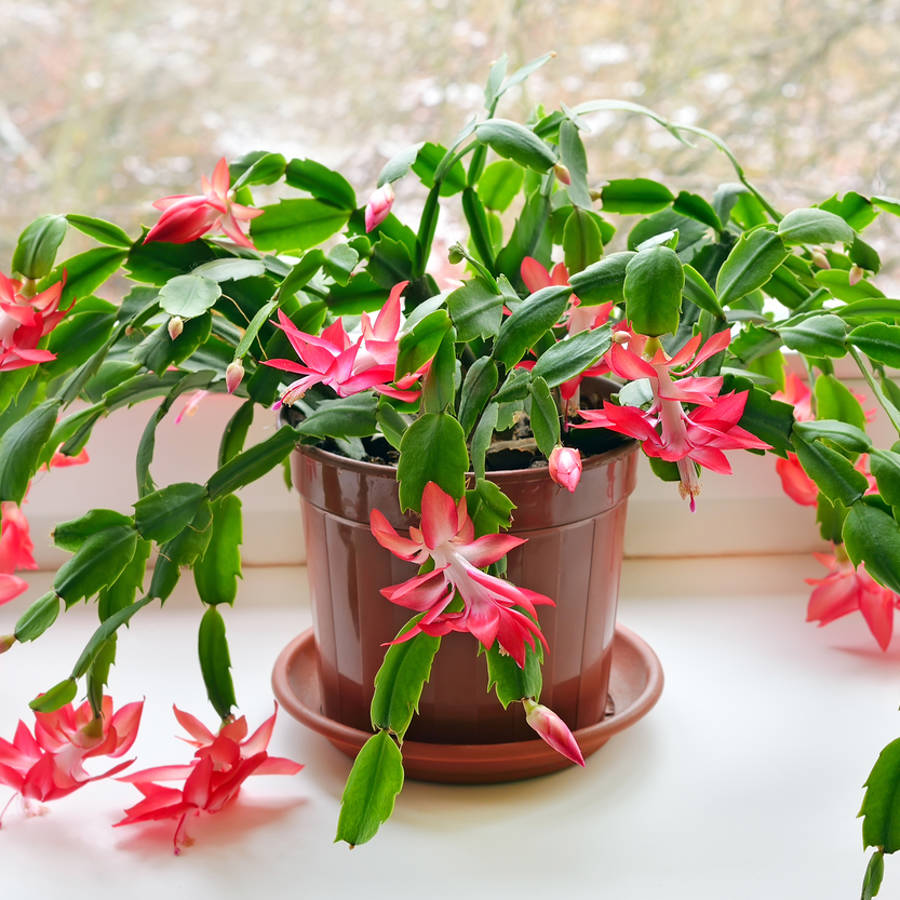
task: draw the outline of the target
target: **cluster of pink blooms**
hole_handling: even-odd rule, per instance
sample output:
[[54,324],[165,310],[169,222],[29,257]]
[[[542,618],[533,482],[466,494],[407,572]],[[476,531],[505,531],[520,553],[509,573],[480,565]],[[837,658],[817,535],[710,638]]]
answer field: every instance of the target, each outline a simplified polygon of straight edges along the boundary
[[52,713],[35,713],[34,733],[20,720],[12,743],[0,738],[0,783],[15,790],[14,798],[21,795],[27,814],[35,814],[42,811],[40,804],[66,796],[89,782],[112,776],[131,764],[134,760],[127,760],[98,775],[90,776],[84,767],[85,760],[102,756],[118,758],[128,752],[135,740],[143,708],[143,702],[130,703],[114,713],[112,698],[105,696],[102,703],[102,716],[96,720],[88,702],[75,709],[69,704]]
[[285,359],[264,360],[263,364],[303,376],[289,385],[278,404],[291,405],[315,384],[324,384],[343,397],[370,389],[400,400],[412,401],[418,398],[420,391],[410,389],[427,368],[427,364],[417,371],[402,378],[392,388],[399,349],[399,332],[402,321],[400,297],[409,282],[401,282],[392,289],[388,299],[373,324],[365,312],[361,318],[361,333],[355,341],[351,340],[340,317],[319,336],[302,332],[279,309],[278,322],[303,364]]
[[[245,780],[252,775],[293,775],[304,767],[289,759],[269,756],[267,750],[277,716],[277,709],[250,737],[245,717],[227,722],[216,735],[192,715],[173,707],[176,718],[190,737],[186,741],[197,749],[189,764],[154,767],[124,776],[118,780],[133,784],[145,798],[125,812],[125,816],[116,826],[171,819],[177,820],[173,845],[176,854],[192,842],[187,832],[189,819],[218,812],[235,800]],[[184,782],[180,787],[167,786],[158,782]]]
[[35,296],[26,296],[22,291],[22,282],[8,278],[0,272],[0,373],[49,361],[55,359],[55,354],[47,350],[38,348],[39,341],[53,330],[69,310],[59,308],[65,278]]
[[[814,587],[807,607],[807,621],[817,621],[820,627],[855,612],[861,613],[869,629],[883,651],[888,648],[892,635],[894,611],[900,604],[900,597],[876,582],[861,564],[857,567],[849,560],[842,546],[834,546],[831,554],[814,553],[815,558],[829,570],[824,578],[807,578],[806,583]],[[819,491],[815,483],[804,471],[796,454],[788,453],[787,459],[777,458],[775,467],[785,493],[799,505],[816,506]],[[794,417],[799,421],[813,420],[810,389],[797,375],[790,373],[786,376],[784,389],[773,394],[774,398],[790,404],[794,407]],[[877,485],[868,468],[868,457],[863,453],[855,463],[855,468],[867,477],[869,484],[868,493],[877,492]],[[867,420],[872,421],[874,410],[866,411]]]

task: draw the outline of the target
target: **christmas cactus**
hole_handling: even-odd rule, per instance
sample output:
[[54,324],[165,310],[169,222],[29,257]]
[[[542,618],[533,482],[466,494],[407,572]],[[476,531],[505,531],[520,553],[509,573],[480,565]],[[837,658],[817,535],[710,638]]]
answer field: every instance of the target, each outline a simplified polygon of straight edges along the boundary
[[[493,446],[510,442],[568,491],[577,491],[582,461],[601,433],[639,442],[657,476],[675,484],[692,509],[700,496],[702,471],[730,472],[730,451],[770,452],[792,468],[841,567],[879,595],[900,592],[900,452],[872,445],[861,403],[833,376],[835,359],[850,356],[889,421],[900,431],[900,392],[885,369],[900,364],[900,301],[886,298],[872,282],[881,260],[861,234],[879,214],[900,215],[900,200],[849,193],[783,214],[755,188],[721,139],[695,126],[678,126],[631,102],[593,101],[513,122],[497,115],[503,96],[547,58],[510,74],[503,59],[489,73],[484,110],[446,144],[419,143],[388,161],[363,204],[345,177],[315,161],[259,151],[217,166],[198,194],[159,199],[157,222],[137,236],[88,215],[45,216],[25,228],[0,288],[0,601],[11,601],[26,588],[19,572],[33,564],[21,503],[40,466],[78,461],[98,420],[123,407],[154,400],[138,449],[133,513],[94,509],[55,528],[54,542],[71,553],[47,594],[25,609],[2,648],[34,640],[54,624],[60,609],[95,601],[100,622],[68,674],[33,701],[38,717],[54,714],[84,692],[97,745],[110,725],[103,699],[120,629],[149,604],[165,602],[185,569],[191,569],[201,603],[200,662],[210,702],[224,725],[219,738],[184,713],[179,720],[198,739],[183,791],[157,787],[153,771],[129,777],[150,798],[128,811],[127,823],[165,809],[213,811],[236,792],[252,758],[261,771],[294,771],[288,760],[267,761],[264,739],[243,741],[247,726],[236,729],[223,608],[235,600],[240,569],[241,488],[283,463],[298,443],[316,443],[357,460],[385,454],[396,461],[399,501],[419,524],[400,534],[376,511],[371,532],[388,551],[421,567],[404,583],[380,586],[385,599],[410,610],[410,623],[389,646],[372,705],[373,735],[356,760],[344,796],[337,837],[355,845],[369,839],[390,813],[403,780],[401,745],[443,634],[466,630],[486,656],[500,701],[517,702],[540,737],[576,763],[582,755],[564,722],[540,704],[541,607],[555,601],[505,579],[504,555],[522,540],[506,534],[515,510],[487,476]],[[732,162],[736,179],[706,197],[652,180],[588,174],[585,144],[597,111],[649,117],[681,142],[711,141]],[[227,391],[242,401],[224,430],[217,464],[203,483],[156,484],[151,474],[155,429],[180,397]],[[893,754],[891,776],[870,780],[865,839],[881,850],[895,849],[894,837],[873,824],[900,771]],[[420,181],[424,198],[417,221],[403,222],[392,210],[396,181]],[[213,801],[211,754],[220,738],[228,742],[236,772]],[[259,444],[244,446],[254,413],[281,409],[279,430]],[[787,363],[813,386],[805,415],[785,400]],[[466,239],[439,254],[435,239],[442,215],[466,225]],[[582,378],[601,374],[616,386],[603,403],[583,403]],[[95,248],[56,262],[70,227],[97,241]],[[0,764],[33,746],[22,733],[22,749],[0,745]],[[117,303],[96,295],[113,278]],[[255,204],[258,187],[278,201]]]

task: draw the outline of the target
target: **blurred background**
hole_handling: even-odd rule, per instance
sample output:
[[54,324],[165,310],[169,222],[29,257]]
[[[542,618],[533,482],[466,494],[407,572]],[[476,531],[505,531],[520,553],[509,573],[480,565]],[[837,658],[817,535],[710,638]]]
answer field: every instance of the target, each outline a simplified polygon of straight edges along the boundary
[[[500,116],[522,118],[539,102],[549,108],[599,98],[626,99],[649,106],[674,120],[703,126],[725,137],[756,184],[782,206],[820,201],[835,192],[899,194],[900,4],[895,0],[719,0],[715,5],[675,0],[388,0],[380,4],[352,0],[163,0],[0,0],[0,165],[4,174],[0,206],[0,271],[6,272],[18,232],[39,213],[76,211],[113,219],[132,231],[156,218],[151,201],[169,193],[194,192],[218,158],[260,149],[313,158],[343,170],[364,200],[386,159],[407,144],[424,139],[448,142],[471,115],[481,111],[483,86],[491,62],[506,51],[511,69],[551,49],[559,55],[501,102]],[[734,178],[726,161],[711,147],[685,148],[654,124],[618,113],[592,117],[588,144],[594,179],[653,173],[697,190]],[[866,236],[882,250],[890,238],[888,222],[876,223]],[[409,185],[401,190],[397,212],[417,201]]]

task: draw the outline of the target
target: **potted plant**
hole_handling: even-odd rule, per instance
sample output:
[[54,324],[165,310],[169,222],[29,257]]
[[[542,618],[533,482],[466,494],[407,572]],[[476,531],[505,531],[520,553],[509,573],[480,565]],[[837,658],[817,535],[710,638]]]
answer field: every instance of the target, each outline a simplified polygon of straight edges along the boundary
[[[885,370],[900,360],[900,301],[886,299],[871,281],[881,261],[860,233],[880,213],[900,215],[900,201],[851,193],[783,214],[753,186],[722,140],[698,127],[676,125],[635,104],[601,100],[512,122],[496,115],[503,95],[549,57],[510,74],[501,59],[487,79],[485,110],[446,145],[420,143],[389,161],[364,207],[345,178],[317,162],[258,151],[217,167],[200,194],[163,198],[157,223],[136,238],[111,223],[82,214],[43,217],[25,228],[0,288],[0,493],[4,506],[0,599],[10,601],[25,588],[17,570],[31,559],[19,506],[38,467],[79,459],[97,420],[126,405],[158,398],[139,445],[134,514],[95,509],[55,529],[56,543],[73,552],[48,593],[24,611],[2,647],[35,639],[53,624],[62,605],[97,599],[102,622],[67,677],[33,701],[39,717],[64,714],[81,743],[106,753],[126,746],[135,716],[117,720],[102,700],[119,628],[150,603],[166,600],[185,567],[191,568],[206,611],[200,629],[200,659],[206,686],[236,760],[277,772],[291,767],[265,758],[266,733],[244,741],[246,726],[235,727],[222,605],[234,602],[239,565],[240,489],[299,452],[294,472],[311,508],[338,501],[340,475],[322,473],[342,457],[358,488],[368,468],[391,467],[355,520],[356,532],[382,548],[382,605],[411,617],[406,626],[377,640],[390,643],[371,707],[376,732],[357,759],[344,799],[338,836],[353,844],[367,840],[389,813],[402,780],[401,745],[440,644],[465,637],[470,658],[479,644],[496,694],[549,743],[576,762],[581,754],[569,725],[539,702],[547,616],[561,599],[515,577],[528,553],[517,525],[551,517],[544,498],[530,510],[502,470],[515,469],[549,490],[562,511],[591,499],[594,476],[609,464],[623,505],[637,444],[693,508],[703,468],[729,472],[726,451],[770,452],[796,462],[815,485],[819,524],[849,565],[900,593],[900,453],[871,444],[860,405],[832,374],[835,358],[852,356],[888,418],[900,431],[900,394]],[[646,178],[601,180],[588,174],[584,142],[590,115],[601,109],[648,116],[682,141],[711,140],[732,162],[737,178],[708,198]],[[205,482],[156,486],[150,474],[155,427],[182,395],[226,391],[244,400],[223,433],[218,467]],[[801,361],[815,390],[813,417],[800,422],[773,394],[785,387],[785,349]],[[405,225],[392,211],[395,182],[417,177],[427,192],[416,222]],[[440,258],[434,238],[445,205],[464,221],[469,236]],[[243,446],[255,409],[281,408],[284,422],[273,436],[252,447]],[[218,737],[182,713],[199,751],[184,777],[197,777]],[[99,246],[57,263],[57,253],[70,226],[92,237]],[[117,305],[94,295],[102,284],[123,276],[134,284]],[[612,623],[606,614],[597,665],[608,670]],[[438,284],[433,266],[455,265],[460,283]],[[257,207],[253,191],[283,188],[279,201]],[[42,732],[66,741],[60,722],[41,719]],[[39,743],[34,758],[53,771],[54,752]],[[866,453],[877,492],[854,464]],[[239,788],[239,777],[220,787],[223,803]],[[82,682],[89,705],[70,708]],[[614,587],[618,575],[615,561],[601,563]],[[144,570],[154,546],[159,551],[146,584]],[[4,779],[24,792],[22,771]],[[68,772],[69,786],[81,784],[80,769]]]

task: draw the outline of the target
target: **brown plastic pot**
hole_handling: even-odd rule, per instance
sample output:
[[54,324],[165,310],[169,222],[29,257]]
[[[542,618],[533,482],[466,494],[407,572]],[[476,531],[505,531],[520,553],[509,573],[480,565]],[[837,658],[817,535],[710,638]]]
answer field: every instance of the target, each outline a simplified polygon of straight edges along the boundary
[[[539,607],[540,625],[551,649],[545,656],[541,701],[555,710],[573,730],[595,725],[603,719],[606,710],[627,500],[635,482],[637,444],[630,442],[585,460],[581,482],[574,494],[555,484],[544,468],[487,473],[516,504],[512,532],[528,541],[508,555],[508,576],[514,583],[553,597],[556,607]],[[301,495],[322,710],[325,717],[355,729],[370,731],[369,709],[375,676],[385,653],[384,643],[391,640],[410,616],[409,611],[390,603],[378,591],[415,575],[416,567],[397,558],[378,545],[368,528],[371,510],[378,508],[399,531],[415,521],[399,511],[395,468],[351,460],[313,447],[303,447],[293,455],[293,480]],[[487,687],[486,665],[471,635],[456,633],[445,636],[407,737],[412,741],[457,744],[499,743],[535,739],[518,703],[504,711]]]

